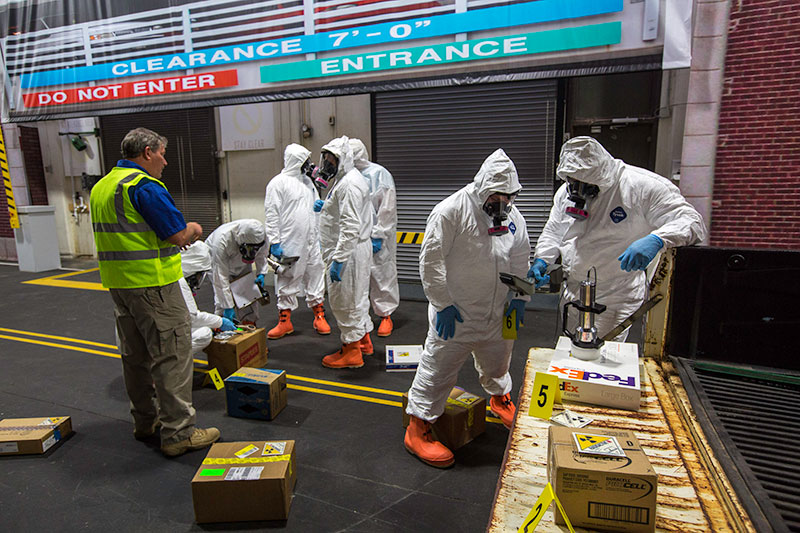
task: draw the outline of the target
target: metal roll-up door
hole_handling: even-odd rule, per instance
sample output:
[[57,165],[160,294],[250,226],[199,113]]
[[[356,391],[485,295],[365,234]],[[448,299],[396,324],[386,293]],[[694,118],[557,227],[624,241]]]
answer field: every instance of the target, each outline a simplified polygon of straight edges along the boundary
[[104,172],[108,172],[120,157],[120,143],[127,132],[136,127],[148,128],[167,138],[166,158],[169,165],[163,170],[162,179],[174,199],[177,208],[183,213],[185,220],[198,222],[203,228],[204,237],[221,224],[221,210],[217,164],[214,154],[216,150],[216,138],[213,108],[200,108],[183,110],[107,116],[101,117],[100,124],[104,161]]
[[[497,148],[502,148],[515,163],[523,189],[515,203],[525,218],[533,247],[547,219],[552,202],[553,188],[557,87],[554,79],[521,82],[412,90],[374,94],[374,159],[393,174],[397,190],[399,232],[423,232],[428,214],[438,202],[472,181],[484,159]],[[397,249],[398,279],[404,282],[419,282],[418,256],[420,245],[399,243]]]

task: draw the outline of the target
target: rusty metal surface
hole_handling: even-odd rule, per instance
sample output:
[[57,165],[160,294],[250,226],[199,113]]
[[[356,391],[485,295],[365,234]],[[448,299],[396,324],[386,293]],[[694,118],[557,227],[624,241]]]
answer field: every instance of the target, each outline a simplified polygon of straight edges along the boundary
[[[565,404],[570,410],[594,418],[590,429],[609,428],[634,430],[659,478],[656,531],[693,533],[754,531],[714,459],[703,445],[702,432],[692,422],[691,409],[676,375],[653,359],[647,359],[644,364],[642,401],[640,410],[636,412],[573,403]],[[535,372],[545,370],[553,354],[553,349],[531,348],[517,407],[519,413],[506,452],[490,521],[487,530],[491,532],[516,532],[547,482],[547,467],[546,462],[548,421],[527,416]],[[555,526],[552,505],[538,526],[536,531],[567,531],[567,527]]]

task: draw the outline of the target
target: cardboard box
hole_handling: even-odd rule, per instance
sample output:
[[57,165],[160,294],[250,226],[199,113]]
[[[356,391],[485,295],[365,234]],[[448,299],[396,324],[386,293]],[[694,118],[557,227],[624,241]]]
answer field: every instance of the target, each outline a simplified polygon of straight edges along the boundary
[[[456,386],[450,393],[443,413],[432,426],[433,432],[437,439],[451,450],[455,450],[470,442],[485,431],[486,402],[485,398],[471,394]],[[410,422],[410,417],[405,411],[408,401],[408,395],[406,391],[403,395],[403,426],[407,427]]]
[[594,361],[586,361],[570,356],[571,339],[562,336],[559,339],[547,373],[558,376],[562,400],[566,400],[630,410],[639,410],[641,395],[641,385],[638,349],[637,344],[627,343],[605,342],[603,346],[605,357]]
[[422,354],[423,345],[386,345],[386,371],[416,371]]
[[0,421],[0,455],[43,454],[56,444],[72,433],[71,417],[67,416],[60,417],[4,419]]
[[294,441],[254,441],[214,443],[191,482],[196,523],[253,521],[258,520],[279,520],[288,518],[292,495],[296,480],[294,453]]
[[225,379],[227,411],[230,416],[266,420],[272,420],[284,409],[287,403],[287,387],[285,371],[273,369],[261,369],[242,367]]
[[208,369],[216,368],[223,379],[242,367],[263,367],[267,362],[268,350],[266,344],[266,333],[264,328],[257,328],[256,330],[231,337],[225,340],[214,339],[204,350],[208,357]]
[[[651,532],[655,530],[657,486],[658,477],[632,431],[550,426],[548,438],[548,478],[572,525],[592,529],[637,533]],[[580,453],[574,435],[588,434],[614,438],[626,456],[620,457]],[[554,504],[553,508],[557,524],[565,524]]]

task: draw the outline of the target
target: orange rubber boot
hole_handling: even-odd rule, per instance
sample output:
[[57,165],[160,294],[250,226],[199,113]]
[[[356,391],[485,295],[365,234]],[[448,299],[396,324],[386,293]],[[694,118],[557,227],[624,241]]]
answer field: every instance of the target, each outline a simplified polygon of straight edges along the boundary
[[291,322],[291,310],[287,309],[284,309],[279,311],[279,323],[268,332],[268,338],[273,340],[281,338],[286,335],[294,332],[293,326]]
[[373,355],[374,350],[369,333],[366,333],[364,337],[359,341],[359,345],[361,353],[368,356]]
[[430,423],[411,415],[404,439],[404,445],[408,452],[417,457],[426,464],[438,468],[446,468],[454,465],[454,456],[452,452],[440,442],[434,439],[431,430]]
[[312,308],[314,313],[313,326],[317,333],[323,335],[327,335],[331,333],[331,329],[326,319],[323,304],[320,303]]
[[511,399],[510,394],[505,395],[499,395],[490,397],[490,408],[501,420],[506,428],[511,429],[516,413],[516,408]]
[[390,316],[386,315],[388,316],[382,317],[381,322],[378,329],[377,334],[380,337],[386,337],[392,334],[393,328],[393,323]]
[[343,345],[341,349],[336,352],[324,357],[322,361],[323,366],[330,368],[361,368],[364,364],[363,359],[359,344],[359,340],[351,343]]

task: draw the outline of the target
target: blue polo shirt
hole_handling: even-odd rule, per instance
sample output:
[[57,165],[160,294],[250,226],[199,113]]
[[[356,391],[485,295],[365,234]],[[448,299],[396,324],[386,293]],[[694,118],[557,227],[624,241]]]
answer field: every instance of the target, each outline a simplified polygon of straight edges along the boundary
[[[167,190],[156,182],[149,179],[141,179],[137,185],[129,188],[130,200],[134,208],[138,211],[160,239],[164,240],[186,228],[186,223],[182,214],[176,207],[173,199]],[[117,167],[136,169],[147,173],[141,166],[129,160],[122,159],[117,162]]]

